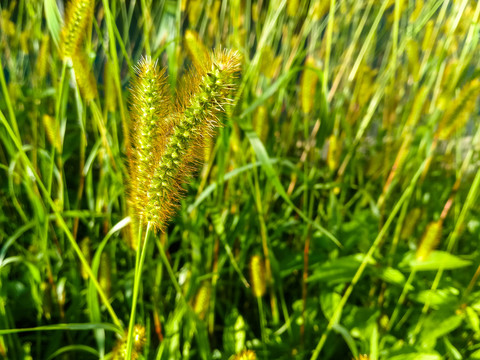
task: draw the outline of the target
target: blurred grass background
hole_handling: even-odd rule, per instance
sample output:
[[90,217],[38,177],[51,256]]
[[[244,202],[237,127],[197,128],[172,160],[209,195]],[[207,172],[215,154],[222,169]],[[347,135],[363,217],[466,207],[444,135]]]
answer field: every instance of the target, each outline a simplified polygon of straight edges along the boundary
[[[479,31],[480,2],[472,0],[267,0],[141,1],[97,0],[82,49],[84,55],[81,70],[62,58],[59,47],[65,6],[61,0],[0,0],[0,359],[120,359],[114,347],[123,341],[131,311],[136,244],[131,234],[125,196],[125,133],[129,128],[128,87],[134,65],[142,55],[151,55],[168,72],[172,95],[179,88],[183,73],[198,59],[199,49],[227,48],[239,51],[244,61],[235,104],[205,154],[205,163],[188,187],[180,209],[164,234],[157,234],[147,250],[135,322],[145,327],[145,346],[137,355],[141,359],[410,359],[480,359],[480,292],[478,288],[480,227],[478,202],[480,134],[478,106],[480,58]],[[162,262],[160,248],[168,255]]]

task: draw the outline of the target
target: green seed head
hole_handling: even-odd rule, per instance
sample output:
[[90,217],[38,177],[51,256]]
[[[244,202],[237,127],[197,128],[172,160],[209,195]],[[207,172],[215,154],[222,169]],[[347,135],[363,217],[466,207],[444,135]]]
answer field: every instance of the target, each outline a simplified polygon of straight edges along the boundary
[[155,227],[162,230],[178,205],[178,201],[182,193],[182,186],[193,172],[202,158],[202,149],[205,145],[205,138],[213,135],[213,129],[221,125],[219,118],[224,112],[225,106],[230,103],[229,96],[234,89],[234,78],[240,67],[239,55],[235,52],[227,52],[221,51],[212,55],[203,70],[199,67],[195,71],[191,71],[184,80],[183,89],[178,93],[174,118],[171,134],[165,143],[164,148],[156,163],[151,184],[152,189],[149,193],[151,197],[146,206],[149,215],[148,220],[152,222]]
[[151,216],[145,213],[145,202],[148,201],[153,168],[156,162],[157,155],[163,146],[164,140],[169,131],[168,118],[172,110],[170,95],[168,89],[165,71],[159,71],[155,62],[148,58],[142,58],[136,69],[136,75],[131,84],[131,105],[130,109],[131,119],[130,147],[128,151],[130,181],[129,192],[131,205],[140,219],[147,219]]
[[168,94],[164,72],[158,72],[155,64],[148,59],[143,59],[137,67],[136,76],[131,89],[132,104],[131,111],[133,128],[128,156],[130,164],[130,201],[143,225],[150,222],[156,230],[163,230],[176,208],[183,191],[183,185],[196,168],[202,158],[201,153],[206,137],[212,136],[215,128],[221,125],[220,119],[230,101],[230,96],[234,88],[234,78],[240,67],[240,58],[236,52],[219,51],[210,56],[202,66],[198,66],[185,77],[183,86],[177,95],[176,104],[172,105]]
[[87,28],[92,21],[94,5],[94,0],[72,0],[67,8],[64,25],[62,29],[61,42],[62,58],[71,58],[77,51],[82,42],[84,41]]

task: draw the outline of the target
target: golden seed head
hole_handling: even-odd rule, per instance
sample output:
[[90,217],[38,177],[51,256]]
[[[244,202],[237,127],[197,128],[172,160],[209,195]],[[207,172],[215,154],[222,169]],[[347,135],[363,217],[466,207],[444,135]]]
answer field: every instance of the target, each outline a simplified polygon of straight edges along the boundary
[[60,131],[59,127],[57,123],[54,118],[46,114],[44,114],[42,118],[42,122],[44,126],[47,137],[50,142],[55,148],[60,154],[62,151],[62,145]]
[[218,51],[204,60],[199,59],[196,68],[185,77],[182,88],[177,94],[175,105],[173,105],[167,86],[165,71],[158,71],[156,64],[149,58],[143,58],[136,68],[136,75],[131,84],[131,124],[130,145],[128,151],[130,181],[129,192],[129,202],[138,218],[141,226],[149,222],[153,225],[154,229],[163,231],[168,221],[174,213],[183,192],[183,185],[197,167],[202,158],[202,149],[205,145],[205,140],[212,135],[215,128],[221,125],[220,117],[231,102],[231,92],[235,89],[234,78],[240,67],[240,58],[238,53],[229,51]]
[[44,79],[47,73],[48,64],[49,50],[50,46],[49,45],[49,41],[50,37],[47,33],[43,35],[38,55],[36,65],[36,72],[38,77],[40,81]]
[[438,125],[436,136],[443,141],[449,138],[458,131],[464,128],[470,118],[476,107],[478,95],[480,88],[480,80],[474,79],[465,84],[453,102],[448,101],[448,107]]
[[416,259],[420,261],[426,260],[430,254],[437,246],[441,235],[443,223],[442,221],[433,221],[428,224],[417,249],[416,255]]
[[109,296],[111,287],[111,263],[110,258],[107,252],[102,252],[101,256],[99,272],[99,283],[106,295]]
[[72,63],[77,83],[83,98],[87,101],[94,100],[97,96],[97,90],[96,81],[92,72],[90,64],[88,62],[87,56],[84,52],[79,50],[74,54],[72,56]]
[[144,326],[137,324],[134,327],[133,332],[133,336],[134,346],[136,351],[140,352],[144,349],[143,348],[146,343],[146,330]]
[[185,43],[186,47],[195,67],[200,68],[208,61],[209,57],[208,51],[198,35],[198,33],[192,30],[187,30],[185,34]]
[[262,297],[265,294],[266,290],[265,271],[265,267],[263,259],[258,255],[253,255],[250,261],[250,269],[252,289],[254,296],[258,298]]
[[314,57],[308,56],[305,62],[305,69],[302,74],[301,79],[301,104],[303,112],[306,114],[310,113],[312,111],[315,101],[316,89],[318,78],[315,68],[316,67]]
[[[90,262],[91,257],[91,253],[90,246],[91,246],[89,237],[86,237],[81,240],[80,245],[82,252],[88,262]],[[88,274],[83,264],[81,266],[81,275],[84,280],[88,280]]]
[[244,350],[239,353],[231,357],[231,360],[255,360],[257,359],[256,354],[253,350]]
[[209,282],[204,282],[198,290],[194,301],[193,308],[194,312],[198,315],[200,319],[204,319],[207,313],[211,295],[211,286]]
[[94,0],[72,0],[67,7],[66,11],[65,20],[61,35],[61,45],[62,55],[64,59],[72,57],[77,51],[84,40],[88,27],[92,20],[94,5]]
[[231,103],[230,96],[235,87],[234,78],[240,67],[239,55],[235,52],[217,51],[210,58],[208,62],[190,71],[184,80],[183,85],[176,98],[175,110],[172,115],[161,144],[155,148],[156,157],[148,193],[148,200],[145,204],[146,221],[150,221],[157,230],[164,230],[166,224],[175,211],[183,192],[183,186],[197,168],[202,159],[202,150],[205,146],[205,140],[213,135],[215,128],[221,125],[220,119],[226,108]]
[[[115,360],[126,360],[127,358],[127,343],[125,340],[121,339],[119,340],[118,340],[113,350],[113,354],[112,359]],[[140,357],[139,356],[136,350],[132,348],[131,359],[132,360],[136,360]]]
[[141,59],[135,70],[136,74],[131,83],[130,111],[131,119],[129,148],[127,154],[129,162],[129,173],[130,177],[129,190],[129,202],[142,226],[155,214],[145,212],[145,205],[149,200],[151,196],[150,186],[152,178],[152,173],[158,158],[161,154],[168,131],[168,117],[171,111],[171,100],[167,84],[165,70],[159,71],[156,63],[148,57]]

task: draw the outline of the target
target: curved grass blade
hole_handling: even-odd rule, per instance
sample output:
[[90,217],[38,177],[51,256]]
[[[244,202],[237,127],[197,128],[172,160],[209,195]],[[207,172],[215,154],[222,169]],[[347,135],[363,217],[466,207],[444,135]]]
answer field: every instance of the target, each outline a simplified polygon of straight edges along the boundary
[[12,334],[25,332],[48,331],[80,331],[96,329],[102,329],[118,333],[121,333],[118,327],[112,324],[104,323],[71,323],[69,324],[60,324],[50,325],[35,327],[26,328],[6,329],[0,329],[0,335]]

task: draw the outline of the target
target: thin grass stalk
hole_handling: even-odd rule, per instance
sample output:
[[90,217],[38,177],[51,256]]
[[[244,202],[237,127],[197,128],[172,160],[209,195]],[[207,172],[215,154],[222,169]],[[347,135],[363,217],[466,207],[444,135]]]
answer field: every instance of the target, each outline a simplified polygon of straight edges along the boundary
[[[356,27],[354,35],[352,40],[351,45],[346,52],[344,59],[339,70],[336,75],[335,79],[332,81],[332,85],[328,94],[328,102],[331,102],[336,91],[345,73],[351,66],[351,59],[353,55],[359,41],[360,37],[362,33],[369,15],[375,1],[368,1],[366,8],[358,26]],[[361,6],[362,2],[359,1],[354,3],[358,6]],[[357,8],[357,12],[359,11]]]
[[303,263],[302,286],[302,313],[301,315],[302,319],[302,323],[300,329],[300,341],[303,346],[305,335],[305,330],[306,316],[305,316],[307,305],[307,288],[308,274],[309,256],[310,242],[311,238],[309,232],[310,234],[310,227],[311,226],[307,225],[308,228],[307,233],[308,231],[305,241],[303,255],[304,259]]
[[159,250],[162,261],[166,268],[168,274],[177,294],[181,299],[184,304],[187,304],[180,286],[176,278],[172,268],[168,259],[165,252],[164,247],[162,244],[156,244],[159,246],[157,246]]
[[[389,2],[388,0],[383,0],[382,4],[378,12],[367,36],[353,66],[348,78],[349,81],[353,81],[359,68],[361,63],[366,55],[367,51],[370,47],[372,41],[385,11]],[[389,64],[393,69],[394,64]]]
[[114,30],[116,27],[115,21],[111,12],[109,5],[108,0],[102,0],[103,5],[105,13],[105,21],[107,25],[109,40],[110,61],[114,62],[113,63],[113,70],[115,87],[117,92],[117,96],[121,119],[122,121],[122,126],[124,137],[124,144],[128,149],[129,143],[129,131],[124,101],[123,98],[123,93],[120,78],[120,69],[116,47],[115,36],[115,32]]
[[326,52],[325,56],[324,75],[322,81],[322,89],[324,94],[328,94],[328,83],[330,67],[330,60],[332,44],[333,29],[335,17],[336,0],[330,0],[330,5],[328,17],[328,21],[326,35]]
[[274,323],[278,323],[279,319],[279,315],[276,295],[275,293],[271,266],[269,244],[267,230],[264,217],[263,206],[260,191],[257,171],[253,168],[252,172],[254,176],[254,180],[255,200],[257,208],[258,216],[260,224],[260,231],[262,246],[265,262],[265,270],[266,282],[269,290],[270,296],[270,304]]
[[148,222],[146,227],[145,236],[142,244],[142,226],[139,226],[138,244],[142,246],[137,246],[136,252],[134,278],[134,283],[132,299],[132,305],[129,323],[127,338],[127,359],[131,359],[133,347],[134,340],[133,333],[135,324],[136,312],[138,297],[139,290],[141,282],[141,278],[148,242],[150,236],[151,226],[150,222]]
[[144,35],[144,43],[145,51],[147,56],[151,56],[150,40],[151,36],[150,36],[152,24],[150,13],[147,8],[145,0],[140,0],[142,15],[143,23],[143,27],[142,27]]
[[[390,267],[392,266],[397,248],[401,235],[402,230],[404,225],[405,219],[408,213],[408,208],[410,203],[411,197],[410,197],[405,201],[400,213],[399,218],[397,224],[395,228],[393,237],[389,251],[388,250],[387,266]],[[385,297],[385,292],[387,289],[387,282],[382,280],[382,284],[378,299],[378,305],[381,309],[384,303]]]
[[480,276],[480,265],[479,265],[476,270],[467,288],[463,293],[461,299],[462,302],[465,301],[470,294],[478,280],[478,279]]
[[2,56],[0,56],[0,83],[7,109],[12,127],[14,132],[18,139],[22,139],[21,138],[16,118],[15,114],[6,83],[5,76],[3,70],[4,68],[2,62]]
[[266,317],[265,312],[263,308],[263,302],[262,297],[257,297],[257,303],[259,312],[260,324],[261,331],[262,345],[265,354],[265,358],[268,359],[268,353],[266,345],[268,340],[266,329]]
[[[309,222],[304,231],[304,242],[303,261],[302,288],[302,311],[301,315],[303,320],[300,329],[300,337],[301,343],[303,346],[305,334],[305,330],[306,316],[305,316],[307,304],[307,284],[309,260],[309,254],[311,235],[311,226]],[[313,189],[309,193],[309,167],[310,169],[309,156],[314,146],[309,149],[305,149],[306,154],[303,169],[303,176],[305,191],[304,189],[303,198],[304,212],[310,219],[312,215],[313,197]],[[304,115],[304,135],[306,142],[309,136],[309,117]]]
[[113,154],[112,150],[107,137],[107,130],[99,105],[95,101],[91,101],[89,104],[93,117],[98,127],[102,141],[102,144],[106,151],[110,159],[110,162],[114,171],[118,171],[118,167],[116,163],[116,159]]
[[93,273],[90,266],[84,256],[81,250],[62,216],[58,210],[47,189],[43,183],[40,177],[35,170],[28,157],[25,153],[19,139],[15,136],[14,132],[1,111],[0,112],[0,120],[6,128],[9,135],[13,141],[25,166],[29,168],[35,178],[36,182],[48,204],[52,209],[60,227],[62,229],[71,245],[85,269],[89,277],[92,281],[102,301],[119,331],[121,334],[122,324],[112,307],[108,299]]
[[215,313],[214,308],[215,310],[216,294],[216,288],[219,277],[219,263],[218,265],[220,243],[219,236],[215,236],[215,242],[213,248],[213,256],[212,273],[213,275],[211,281],[211,306],[209,306],[209,312],[207,317],[208,325],[208,330],[211,336],[214,334],[215,326]]
[[412,285],[412,283],[415,278],[416,273],[416,269],[414,267],[410,273],[408,278],[403,288],[400,296],[397,302],[393,312],[390,318],[386,327],[386,331],[390,331],[392,328],[400,312],[400,310]]

